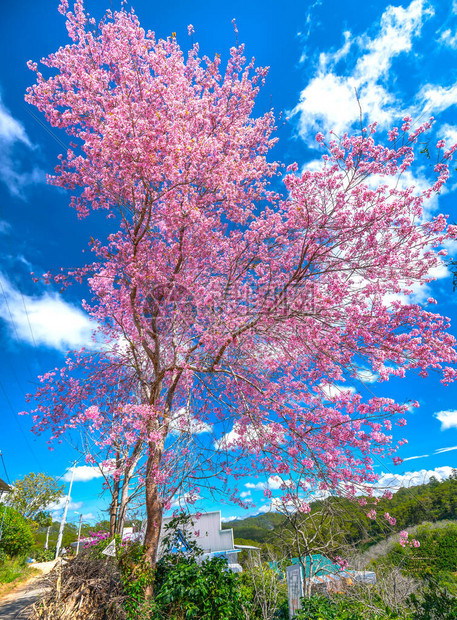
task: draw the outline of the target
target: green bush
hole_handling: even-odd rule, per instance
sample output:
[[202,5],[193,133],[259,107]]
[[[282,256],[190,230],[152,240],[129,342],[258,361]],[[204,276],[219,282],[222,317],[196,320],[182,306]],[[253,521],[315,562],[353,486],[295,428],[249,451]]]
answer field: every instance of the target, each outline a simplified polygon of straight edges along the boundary
[[456,620],[457,616],[457,598],[449,594],[447,590],[440,587],[435,580],[430,579],[427,587],[419,598],[414,595],[410,596],[410,602],[414,620]]
[[[142,548],[138,545],[132,545],[118,558],[125,592],[129,596],[125,606],[129,618],[137,620],[141,617],[151,620],[239,620],[245,617],[242,606],[248,602],[243,598],[240,577],[228,570],[226,559],[217,557],[198,563],[194,557],[186,558],[181,556],[177,562],[173,553],[159,561],[155,571],[141,562]],[[144,598],[145,590],[152,582],[154,586],[154,599],[146,604]]]
[[238,620],[244,617],[239,576],[228,570],[226,558],[215,557],[198,564],[195,559],[181,559],[177,565],[167,565],[166,561],[158,564],[155,583],[156,592],[155,601],[157,612],[151,619],[158,620],[164,617],[173,620],[189,619],[202,620]]
[[145,564],[142,558],[143,549],[141,545],[137,543],[133,543],[120,553],[118,559],[124,591],[127,596],[125,607],[128,618],[136,620],[140,617],[148,617],[144,598],[146,588],[154,582],[154,572],[149,565]]
[[0,549],[4,551],[7,555],[12,556],[25,555],[31,548],[33,544],[33,536],[31,528],[27,521],[13,508],[0,505],[0,526],[3,520],[2,537],[0,543]]
[[3,559],[0,563],[0,584],[10,583],[16,579],[24,574],[27,570],[27,565],[25,556],[18,556],[11,558],[3,555]]
[[40,549],[33,552],[33,558],[34,558],[36,562],[46,562],[51,561],[54,559],[55,555],[55,549]]
[[404,617],[387,608],[381,613],[372,611],[362,603],[354,601],[343,595],[339,595],[332,598],[328,598],[324,596],[315,596],[306,599],[302,599],[302,607],[295,616],[296,620],[385,620],[396,619],[400,620]]
[[250,561],[240,576],[243,600],[248,602],[243,604],[246,611],[246,615],[249,620],[260,620],[264,618],[265,613],[271,614],[274,613],[275,620],[289,619],[288,609],[287,584],[285,580],[280,580],[276,571],[270,568],[267,564],[259,565],[255,565]]

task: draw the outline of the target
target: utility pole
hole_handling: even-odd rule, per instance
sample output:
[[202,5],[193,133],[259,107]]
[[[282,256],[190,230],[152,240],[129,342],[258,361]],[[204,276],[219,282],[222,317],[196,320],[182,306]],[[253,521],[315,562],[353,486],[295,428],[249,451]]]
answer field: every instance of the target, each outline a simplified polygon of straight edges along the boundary
[[76,555],[78,555],[79,551],[80,543],[80,539],[82,523],[82,514],[80,514],[79,523],[78,536],[76,552]]
[[45,550],[48,550],[49,537],[50,529],[51,526],[48,526],[47,528],[46,541],[44,547]]
[[[0,499],[3,495],[7,494],[12,491],[11,487],[9,487],[10,481],[6,468],[2,452],[0,451],[0,457],[3,464],[3,467],[8,481],[8,485],[1,485],[6,487],[4,490],[0,488]],[[2,540],[3,527],[7,508],[6,501],[6,499],[4,503],[3,501],[3,512],[2,519],[0,525],[0,541]]]
[[59,533],[58,538],[56,549],[55,560],[59,557],[60,550],[67,513],[68,507],[70,500],[71,491],[76,467],[76,461],[73,465],[72,473],[69,490],[66,498],[64,510],[60,525]]

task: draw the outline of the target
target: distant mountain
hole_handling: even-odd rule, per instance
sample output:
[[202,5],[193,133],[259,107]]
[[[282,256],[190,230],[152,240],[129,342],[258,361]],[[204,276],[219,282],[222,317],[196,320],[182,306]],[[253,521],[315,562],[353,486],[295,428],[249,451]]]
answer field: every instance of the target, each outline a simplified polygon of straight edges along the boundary
[[233,529],[235,539],[245,539],[261,543],[266,542],[274,529],[282,524],[284,520],[284,516],[278,513],[264,513],[254,516],[248,517],[244,519],[239,519],[228,522],[222,524],[223,529]]
[[[433,478],[426,484],[401,489],[394,494],[391,500],[381,499],[376,507],[377,514],[382,515],[387,512],[397,520],[393,528],[396,532],[420,524],[425,521],[457,520],[457,470],[447,480],[441,481]],[[392,532],[392,528],[384,529],[383,524],[383,519],[373,520],[366,516],[367,508],[359,506],[348,500],[331,500],[339,503],[344,515],[343,522],[335,526],[346,535],[347,542],[362,546],[366,548],[379,541],[383,540]],[[233,528],[234,538],[257,543],[273,542],[278,539],[274,534],[281,531],[285,518],[282,514],[271,512],[223,523],[223,529]],[[310,510],[318,509],[320,502],[313,502]]]

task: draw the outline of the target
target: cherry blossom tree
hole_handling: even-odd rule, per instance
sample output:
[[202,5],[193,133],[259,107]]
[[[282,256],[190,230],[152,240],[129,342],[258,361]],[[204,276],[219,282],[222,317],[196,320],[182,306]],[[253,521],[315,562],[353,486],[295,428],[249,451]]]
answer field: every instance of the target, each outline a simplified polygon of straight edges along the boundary
[[[392,421],[403,426],[406,406],[387,398],[363,399],[359,393],[332,387],[368,369],[384,380],[415,370],[425,376],[430,368],[442,373],[444,384],[455,379],[456,350],[447,319],[434,312],[408,300],[410,291],[431,281],[444,256],[443,244],[457,233],[442,214],[425,218],[423,204],[439,193],[448,176],[448,164],[454,151],[439,141],[437,163],[428,189],[420,192],[397,181],[412,166],[417,138],[432,128],[430,122],[412,130],[410,117],[386,136],[386,147],[377,141],[376,126],[361,129],[360,135],[316,139],[324,154],[318,169],[284,168],[266,158],[275,141],[273,112],[255,117],[254,101],[267,72],[245,61],[242,45],[231,49],[224,70],[220,56],[200,58],[198,44],[184,54],[173,35],[163,40],[142,29],[133,11],[108,12],[98,25],[79,0],[71,11],[66,0],[59,7],[66,16],[70,43],[43,61],[48,78],[30,61],[37,78],[25,99],[39,109],[53,126],[66,130],[75,140],[48,181],[73,192],[72,205],[83,219],[96,210],[105,210],[111,231],[107,238],[91,240],[93,262],[75,271],[55,276],[56,282],[87,281],[93,296],[84,306],[98,325],[100,352],[81,351],[69,357],[66,366],[42,376],[34,411],[37,432],[51,430],[54,440],[80,425],[109,426],[106,442],[114,447],[119,436],[145,446],[144,480],[147,523],[144,552],[151,564],[155,564],[162,514],[183,491],[191,502],[200,492],[199,481],[217,479],[226,496],[242,504],[236,480],[245,474],[291,477],[298,502],[311,488],[353,495],[376,482],[372,458],[393,456]],[[110,401],[112,390],[121,383],[124,395]],[[209,431],[199,447],[188,437],[204,436]],[[185,445],[174,445],[175,437],[187,437]],[[291,486],[280,489],[286,503]]]

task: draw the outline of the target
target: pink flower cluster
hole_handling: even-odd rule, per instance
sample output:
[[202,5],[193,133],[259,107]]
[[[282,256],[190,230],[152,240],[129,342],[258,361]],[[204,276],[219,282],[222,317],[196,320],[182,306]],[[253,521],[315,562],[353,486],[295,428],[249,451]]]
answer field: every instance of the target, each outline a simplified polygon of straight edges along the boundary
[[417,548],[420,547],[420,543],[418,540],[414,539],[409,540],[409,535],[407,531],[404,530],[400,532],[399,544],[403,547],[404,547],[408,546]]

